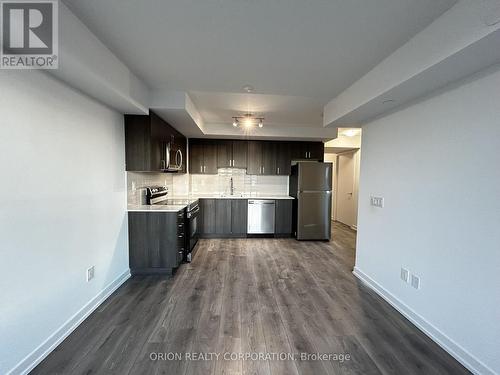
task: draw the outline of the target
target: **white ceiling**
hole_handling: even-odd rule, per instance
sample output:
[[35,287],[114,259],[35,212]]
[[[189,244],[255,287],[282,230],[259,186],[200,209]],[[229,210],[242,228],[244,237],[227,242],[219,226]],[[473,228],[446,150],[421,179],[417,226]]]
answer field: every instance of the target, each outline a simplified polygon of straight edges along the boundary
[[277,95],[254,94],[205,92],[197,91],[192,91],[188,93],[206,123],[230,123],[232,116],[248,113],[265,117],[266,126],[271,125],[276,126],[299,127],[312,125],[313,126],[321,126],[324,101],[317,98]]
[[[139,77],[153,89],[179,90],[189,92],[206,125],[231,122],[231,117],[246,111],[249,104],[251,111],[262,114],[268,123],[286,129],[294,127],[322,127],[321,113],[324,105],[367,72],[456,2],[455,0],[265,0],[169,0],[64,0],[70,9]],[[245,84],[256,87],[248,105],[248,95],[240,95]]]

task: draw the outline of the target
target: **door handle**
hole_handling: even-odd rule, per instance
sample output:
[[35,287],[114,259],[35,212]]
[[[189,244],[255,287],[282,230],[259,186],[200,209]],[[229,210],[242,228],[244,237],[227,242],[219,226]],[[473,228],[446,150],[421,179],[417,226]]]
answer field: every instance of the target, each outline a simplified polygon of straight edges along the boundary
[[176,153],[176,159],[177,167],[180,168],[182,167],[183,161],[183,155],[181,150],[179,148]]

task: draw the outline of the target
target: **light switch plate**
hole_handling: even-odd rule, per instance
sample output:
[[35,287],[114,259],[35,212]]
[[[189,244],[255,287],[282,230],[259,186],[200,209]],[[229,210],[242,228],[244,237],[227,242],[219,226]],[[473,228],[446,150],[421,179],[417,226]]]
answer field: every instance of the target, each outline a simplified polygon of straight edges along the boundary
[[420,289],[420,277],[417,276],[412,274],[411,277],[411,286],[416,289]]
[[86,281],[89,282],[94,278],[95,271],[95,267],[93,266],[89,268],[88,267],[86,274]]
[[401,267],[401,271],[400,276],[403,281],[407,283],[409,282],[409,276],[410,274],[408,269],[402,268]]
[[382,197],[371,196],[370,198],[370,202],[372,206],[382,208],[384,207],[384,198]]

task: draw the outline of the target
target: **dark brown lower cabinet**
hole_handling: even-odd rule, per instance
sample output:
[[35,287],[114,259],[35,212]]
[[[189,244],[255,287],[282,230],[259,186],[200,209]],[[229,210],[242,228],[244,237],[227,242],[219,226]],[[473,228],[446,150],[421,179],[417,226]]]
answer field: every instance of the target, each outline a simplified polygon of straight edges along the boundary
[[215,208],[216,200],[214,199],[200,199],[199,204],[201,212],[201,217],[200,234],[201,236],[212,235],[216,233],[216,206]]
[[292,232],[292,214],[293,200],[289,199],[287,200],[283,199],[281,200],[276,200],[275,213],[275,234],[281,236],[291,236]]
[[[200,235],[203,238],[243,238],[247,236],[247,225],[248,203],[248,199],[200,199],[200,207],[202,211],[201,218],[202,216]],[[276,237],[289,237],[292,233],[292,214],[293,200],[288,199],[276,200],[275,233]]]
[[236,236],[246,236],[247,232],[247,219],[248,201],[245,199],[235,199],[231,201],[231,233]]
[[215,218],[216,222],[215,226],[216,228],[215,233],[219,235],[224,235],[231,234],[231,223],[232,219],[231,204],[231,200],[227,199],[218,199],[215,203]]
[[247,205],[248,203],[246,199],[200,199],[200,204],[203,219],[202,224],[201,237],[210,238],[221,238],[246,237],[247,229]]
[[184,230],[184,212],[128,212],[129,241],[129,264],[132,274],[153,274],[157,273],[166,274],[171,274],[175,268],[179,265],[182,260],[182,251],[184,244],[182,240],[185,235]]

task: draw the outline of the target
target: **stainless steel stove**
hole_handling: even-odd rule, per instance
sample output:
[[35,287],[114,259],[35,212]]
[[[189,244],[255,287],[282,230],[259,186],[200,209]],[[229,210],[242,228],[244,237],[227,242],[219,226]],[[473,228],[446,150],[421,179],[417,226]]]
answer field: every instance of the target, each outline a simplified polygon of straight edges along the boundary
[[168,198],[168,188],[164,186],[153,186],[147,188],[146,200],[148,205],[155,205],[186,206],[185,213],[186,211],[185,218],[186,232],[187,234],[184,249],[184,261],[191,262],[196,252],[196,244],[199,238],[199,220],[200,208],[198,199],[190,199],[186,197],[180,198]]

